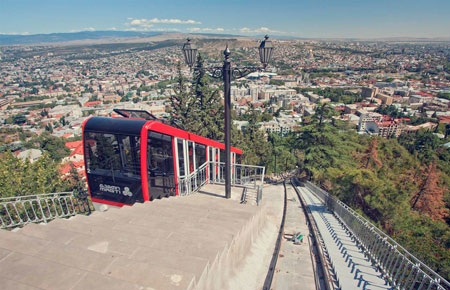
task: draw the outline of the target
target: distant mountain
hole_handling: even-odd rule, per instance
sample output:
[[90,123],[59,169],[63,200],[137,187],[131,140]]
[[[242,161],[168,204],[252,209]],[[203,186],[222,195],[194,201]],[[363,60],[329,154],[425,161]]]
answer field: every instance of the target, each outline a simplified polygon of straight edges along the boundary
[[149,37],[163,34],[160,32],[155,32],[151,31],[147,32],[123,31],[81,31],[83,32],[63,33],[40,34],[28,35],[10,35],[0,34],[0,45],[34,44],[51,43],[86,40],[89,39],[98,40],[112,38],[119,38],[142,37]]

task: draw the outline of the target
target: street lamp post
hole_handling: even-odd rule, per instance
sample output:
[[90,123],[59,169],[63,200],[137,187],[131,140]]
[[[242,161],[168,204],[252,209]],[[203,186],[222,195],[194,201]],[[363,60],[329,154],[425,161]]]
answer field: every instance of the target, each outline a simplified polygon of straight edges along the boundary
[[[226,198],[231,198],[231,156],[230,152],[231,144],[231,96],[230,91],[232,78],[238,78],[243,77],[255,71],[262,70],[258,67],[232,67],[229,57],[231,53],[227,45],[223,53],[225,57],[224,62],[222,67],[211,67],[203,68],[214,78],[223,79],[224,85],[224,101],[225,133],[225,192]],[[268,36],[266,35],[259,47],[259,52],[260,60],[264,70],[267,66],[271,58],[274,47]],[[182,49],[186,63],[194,72],[199,71],[199,67],[194,67],[197,51],[196,46],[191,43],[189,38],[188,38]]]

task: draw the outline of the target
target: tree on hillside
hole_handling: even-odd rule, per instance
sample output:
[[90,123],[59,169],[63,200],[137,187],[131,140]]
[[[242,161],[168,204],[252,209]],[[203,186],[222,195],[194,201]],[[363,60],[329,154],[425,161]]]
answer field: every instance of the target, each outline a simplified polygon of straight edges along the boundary
[[61,191],[71,190],[69,181],[61,178],[59,171],[59,164],[52,160],[49,154],[45,153],[36,161],[31,164],[29,160],[23,161],[16,157],[10,152],[4,152],[0,159],[0,197],[5,197],[49,193]]
[[440,173],[436,171],[436,164],[437,163],[433,162],[428,165],[424,171],[425,177],[420,186],[419,192],[415,194],[411,200],[411,207],[430,216],[434,220],[444,220],[448,215],[448,211],[445,207],[444,197],[445,189],[439,186],[439,179]]
[[170,99],[170,103],[171,105],[168,111],[172,123],[185,130],[189,130],[192,126],[191,123],[193,115],[192,108],[194,101],[192,94],[187,90],[187,86],[186,81],[182,74],[181,69],[181,65],[182,64],[178,63],[178,73],[177,82],[174,88],[175,93]]
[[171,115],[171,120],[179,127],[183,129],[194,133],[201,136],[215,140],[223,140],[224,136],[224,110],[223,103],[217,90],[211,89],[209,85],[209,79],[203,66],[203,59],[199,53],[197,61],[197,69],[194,73],[194,82],[189,90],[185,80],[181,72],[181,63],[178,64],[178,74],[177,83],[175,87],[175,95],[170,98],[171,106],[169,112]]
[[224,136],[224,106],[223,101],[220,97],[218,90],[213,89],[208,85],[210,84],[209,77],[206,73],[206,71],[203,66],[203,59],[200,53],[197,58],[197,71],[194,75],[194,82],[193,87],[194,101],[193,106],[194,118],[192,121],[196,124],[193,132],[199,135],[215,140],[223,140]]
[[329,119],[333,117],[335,113],[333,109],[329,106],[329,104],[325,102],[320,104],[316,107],[315,113],[313,117],[317,119],[319,123],[319,130],[321,127],[322,123],[325,119]]
[[367,168],[371,168],[372,165],[374,165],[378,168],[382,168],[382,164],[378,157],[377,148],[378,143],[378,139],[377,138],[373,138],[370,143],[364,154],[363,159],[363,167],[367,169]]

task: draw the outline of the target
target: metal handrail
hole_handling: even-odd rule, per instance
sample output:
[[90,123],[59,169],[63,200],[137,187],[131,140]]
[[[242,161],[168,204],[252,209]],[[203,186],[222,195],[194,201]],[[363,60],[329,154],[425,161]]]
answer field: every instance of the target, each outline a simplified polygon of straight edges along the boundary
[[381,230],[356,212],[347,205],[317,186],[310,182],[306,182],[305,186],[327,205],[328,209],[336,215],[352,234],[357,241],[365,250],[368,255],[384,274],[387,279],[398,289],[414,289],[441,290],[450,289],[450,283],[409,252]]
[[179,194],[181,196],[188,195],[199,190],[207,181],[207,168],[208,162],[205,162],[205,163],[188,175],[181,177],[178,178],[178,182]]
[[73,216],[79,213],[90,213],[91,209],[87,196],[85,198],[71,192],[61,192],[55,193],[0,198],[0,228],[5,229],[23,226],[29,223],[37,223],[42,222],[46,223],[51,220],[57,218],[61,218]]
[[[199,190],[201,186],[202,186],[208,182],[215,184],[223,184],[224,182],[223,177],[226,163],[222,162],[206,161],[205,163],[188,175],[184,176],[178,178],[178,187],[180,196],[188,195]],[[260,166],[237,164],[231,164],[232,168],[232,173],[231,184],[251,188],[255,188],[257,191],[257,204],[259,204],[262,198],[262,187],[264,179],[265,167]],[[208,172],[209,170],[213,172]]]
[[[231,184],[255,188],[259,185],[262,185],[263,183],[265,172],[265,167],[263,166],[249,165],[232,163],[231,166]],[[224,183],[224,179],[225,163],[221,162],[210,161],[209,163],[212,165],[214,170],[218,169],[218,174],[213,174],[213,178],[210,182],[217,183]]]

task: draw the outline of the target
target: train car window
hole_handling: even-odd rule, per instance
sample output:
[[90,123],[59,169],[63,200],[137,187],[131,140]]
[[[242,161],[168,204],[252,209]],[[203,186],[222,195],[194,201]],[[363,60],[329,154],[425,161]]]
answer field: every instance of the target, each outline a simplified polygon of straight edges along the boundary
[[165,197],[175,194],[174,165],[173,160],[172,136],[170,136],[154,132],[150,132],[148,138],[148,183],[150,199]]
[[140,178],[140,138],[137,136],[126,136],[102,133],[87,132],[86,137],[86,142],[87,169],[88,173],[117,177],[131,177]]
[[221,148],[220,153],[220,162],[225,162],[225,157],[226,153],[225,155],[225,150],[222,150]]
[[196,162],[197,168],[204,164],[206,161],[206,146],[202,144],[196,144],[195,147],[195,152]]
[[242,155],[237,153],[236,154],[236,162],[234,163],[239,164],[241,164],[242,160]]
[[136,136],[120,136],[121,142],[122,162],[122,166],[124,174],[129,175],[136,176],[140,176],[140,137]]
[[185,171],[184,154],[183,145],[183,141],[182,139],[178,139],[177,143],[178,149],[178,157],[179,165],[178,163],[179,169],[179,171],[180,177],[185,176]]
[[120,152],[119,145],[117,139],[115,135],[111,134],[98,133],[88,132],[85,137],[87,146],[86,150],[87,164],[87,173],[93,173],[111,176],[120,171],[121,167]]

